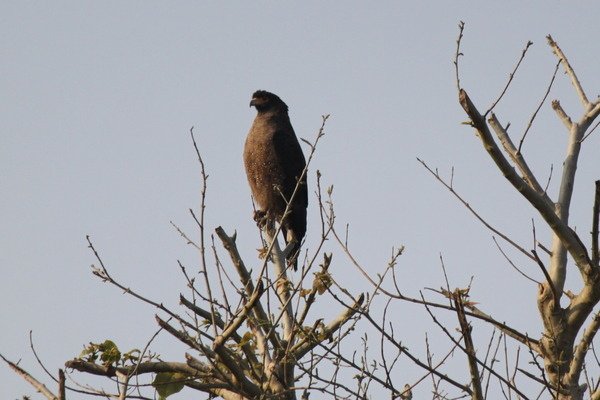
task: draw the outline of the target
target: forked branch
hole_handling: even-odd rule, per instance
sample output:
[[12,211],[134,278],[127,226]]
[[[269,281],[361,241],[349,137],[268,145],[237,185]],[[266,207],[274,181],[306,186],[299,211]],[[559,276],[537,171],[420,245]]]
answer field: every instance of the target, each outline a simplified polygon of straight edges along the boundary
[[[555,211],[546,200],[520,177],[504,156],[494,140],[487,124],[485,120],[471,100],[465,90],[461,89],[459,93],[459,102],[471,120],[472,125],[476,130],[486,150],[499,169],[508,181],[512,184],[514,188],[526,198],[529,203],[537,209],[542,217],[548,224],[555,234],[560,238],[582,272],[585,277],[590,274],[591,263],[586,250],[576,233],[566,224],[559,218]],[[555,282],[558,291],[561,292],[565,282]]]

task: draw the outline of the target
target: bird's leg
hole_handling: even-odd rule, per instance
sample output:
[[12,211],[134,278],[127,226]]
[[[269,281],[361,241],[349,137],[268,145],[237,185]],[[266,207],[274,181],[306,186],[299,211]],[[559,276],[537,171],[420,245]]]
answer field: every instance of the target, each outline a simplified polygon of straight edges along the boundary
[[275,223],[274,225],[275,220],[272,214],[267,211],[259,210],[254,211],[254,219],[258,227],[263,231],[268,231],[272,235],[274,235]]
[[266,211],[260,210],[256,210],[254,213],[253,219],[261,230],[267,225],[268,220]]

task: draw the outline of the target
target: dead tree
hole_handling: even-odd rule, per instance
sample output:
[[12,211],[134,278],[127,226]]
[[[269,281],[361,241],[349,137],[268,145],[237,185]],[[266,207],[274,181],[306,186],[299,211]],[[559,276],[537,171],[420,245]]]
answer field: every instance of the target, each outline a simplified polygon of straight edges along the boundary
[[[591,220],[591,241],[581,237],[568,223],[579,154],[584,141],[600,123],[595,121],[600,113],[600,99],[589,101],[573,68],[556,42],[548,35],[548,45],[558,59],[554,73],[542,99],[530,120],[517,145],[493,110],[507,92],[532,42],[528,42],[501,93],[485,112],[480,112],[461,85],[459,63],[464,24],[460,23],[454,63],[459,102],[469,118],[468,125],[473,128],[494,164],[506,179],[539,214],[554,239],[549,250],[536,240],[534,249],[528,250],[490,224],[458,194],[452,184],[421,160],[422,165],[480,221],[492,232],[527,257],[543,274],[544,280],[539,283],[537,297],[539,313],[543,322],[541,335],[536,338],[522,332],[517,324],[508,324],[484,312],[469,297],[469,288],[451,289],[446,278],[446,287],[436,291],[445,301],[433,301],[423,295],[409,296],[396,277],[395,264],[401,249],[394,254],[388,267],[376,277],[366,272],[373,269],[363,267],[353,256],[341,233],[333,228],[333,235],[356,268],[387,301],[384,307],[369,307],[361,310],[361,315],[381,337],[381,352],[378,367],[386,379],[393,398],[410,398],[412,389],[431,377],[433,398],[441,399],[467,396],[473,399],[498,398],[501,391],[506,399],[514,395],[520,399],[538,398],[545,393],[556,399],[583,399],[586,394],[591,399],[600,399],[600,379],[588,376],[592,369],[585,363],[600,365],[593,350],[593,340],[600,326],[597,304],[600,300],[600,272],[598,243],[600,203],[600,181],[596,181]],[[568,76],[583,107],[582,115],[577,119],[569,117],[556,99],[550,105],[568,131],[566,151],[558,192],[554,200],[531,170],[521,149],[538,112],[545,102],[561,65]],[[394,321],[388,314],[388,306],[408,302],[424,305],[434,323],[450,341],[451,347],[442,357],[432,357],[426,337],[426,358],[415,357],[402,342],[402,323]],[[404,357],[424,371],[424,376],[403,386],[391,378],[398,372],[397,361]],[[579,272],[583,288],[576,294],[565,288],[568,260],[572,260]],[[475,342],[472,332],[484,325],[492,325],[495,330],[487,345]],[[507,365],[502,371],[498,367],[498,353],[514,351],[516,360],[511,372]],[[463,369],[445,367],[455,350],[463,352],[466,362]],[[455,313],[458,323],[456,331],[436,315],[439,311]],[[449,387],[459,391],[452,396],[448,394]],[[568,299],[568,306],[560,305],[563,298]],[[394,348],[396,353],[387,353],[384,349]],[[507,343],[507,338],[513,340],[516,346]],[[526,367],[520,359],[528,359]],[[586,383],[580,382],[585,373]]]
[[[552,100],[552,108],[566,129],[568,137],[558,193],[552,198],[542,186],[538,178],[533,174],[521,149],[527,130],[517,146],[493,110],[510,85],[510,80],[503,92],[489,109],[482,113],[470,98],[466,89],[460,85],[458,65],[463,24],[458,42],[456,65],[459,101],[484,148],[498,169],[506,179],[538,213],[552,233],[552,246],[546,254],[538,254],[537,248],[530,251],[529,257],[544,271],[545,281],[539,285],[538,306],[543,323],[543,332],[533,349],[544,360],[544,377],[539,377],[545,381],[554,398],[563,399],[582,399],[587,387],[580,382],[585,359],[593,339],[600,326],[600,319],[594,310],[600,299],[600,271],[598,247],[598,216],[600,204],[600,181],[595,182],[596,189],[591,224],[591,240],[581,237],[569,224],[569,215],[580,151],[585,139],[597,125],[591,127],[600,113],[600,100],[590,101],[566,56],[551,36],[547,36],[548,45],[558,60],[557,68],[561,65],[570,80],[583,108],[580,117],[570,117],[562,107],[559,100]],[[565,289],[568,259],[572,260],[579,272],[583,288],[579,293],[573,294]],[[597,388],[590,388],[590,398],[600,398],[600,392]],[[568,297],[568,305],[561,307],[561,298]]]

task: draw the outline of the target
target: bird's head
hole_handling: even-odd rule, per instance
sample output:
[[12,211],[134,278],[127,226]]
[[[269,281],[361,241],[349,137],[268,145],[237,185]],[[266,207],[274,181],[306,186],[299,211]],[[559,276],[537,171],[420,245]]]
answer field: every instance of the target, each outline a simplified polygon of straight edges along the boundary
[[262,90],[258,90],[252,95],[252,99],[250,103],[250,107],[254,106],[259,113],[265,112],[273,110],[282,110],[287,112],[288,108],[286,104],[276,95],[267,91]]

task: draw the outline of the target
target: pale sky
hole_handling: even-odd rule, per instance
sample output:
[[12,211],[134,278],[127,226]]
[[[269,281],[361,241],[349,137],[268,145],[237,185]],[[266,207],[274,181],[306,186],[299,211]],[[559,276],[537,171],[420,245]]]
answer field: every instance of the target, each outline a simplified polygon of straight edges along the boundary
[[[356,257],[373,274],[382,271],[394,245],[407,246],[398,266],[403,290],[417,298],[419,289],[444,285],[438,256],[443,255],[452,286],[464,287],[474,275],[472,295],[482,309],[536,336],[542,331],[535,308],[536,285],[521,278],[506,262],[487,231],[415,160],[418,156],[448,178],[454,166],[454,187],[492,224],[531,249],[531,217],[536,221],[538,239],[549,242],[549,234],[533,210],[510,188],[482,149],[457,102],[453,62],[459,20],[466,21],[460,82],[483,111],[499,94],[528,39],[534,42],[509,92],[495,111],[518,140],[550,81],[556,62],[544,39],[551,33],[569,58],[590,98],[600,93],[598,3],[536,2],[383,2],[236,2],[70,1],[46,2],[4,1],[0,3],[0,257],[0,317],[2,321],[0,352],[56,389],[36,362],[28,344],[30,330],[45,365],[54,373],[88,343],[111,338],[124,350],[143,346],[156,329],[153,311],[91,275],[90,265],[96,262],[84,239],[89,234],[112,274],[125,284],[176,308],[179,294],[187,289],[176,260],[194,270],[199,257],[172,228],[170,220],[197,237],[188,208],[198,209],[200,180],[188,130],[193,126],[208,171],[207,232],[220,225],[230,233],[237,229],[239,247],[247,264],[255,264],[259,243],[241,157],[243,142],[256,112],[248,107],[252,92],[261,88],[278,94],[288,105],[297,136],[313,140],[324,114],[332,114],[309,175],[308,249],[318,241],[319,223],[314,193],[316,169],[321,171],[325,185],[333,185],[339,227],[350,224],[349,242]],[[524,153],[543,183],[554,165],[549,192],[555,195],[567,132],[546,103],[524,146]],[[596,132],[585,144],[577,177],[572,223],[582,233],[590,230],[593,181],[600,178],[599,136]],[[426,329],[441,337],[435,344],[441,354],[448,344],[420,306],[398,305],[396,319],[417,321],[401,335],[409,348],[421,349]],[[356,293],[369,287],[332,242],[328,251],[334,251],[333,276]],[[3,364],[0,368],[0,399],[42,398]],[[562,70],[548,100],[557,98],[575,120],[582,110]],[[186,349],[166,336],[153,350],[179,360]],[[519,267],[542,280],[538,267],[504,246]],[[422,371],[408,371],[397,379],[408,382]],[[426,384],[415,393],[429,393]]]

